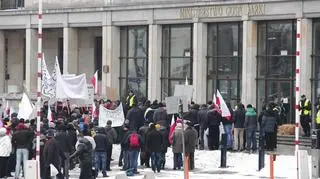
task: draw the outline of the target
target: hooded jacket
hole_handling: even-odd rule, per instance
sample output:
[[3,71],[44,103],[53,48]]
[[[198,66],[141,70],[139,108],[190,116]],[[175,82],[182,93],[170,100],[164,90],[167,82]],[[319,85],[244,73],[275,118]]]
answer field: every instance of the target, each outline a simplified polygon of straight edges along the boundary
[[245,119],[244,127],[247,129],[249,128],[250,129],[257,129],[257,122],[258,124],[257,118],[257,114],[254,109],[255,108],[247,108],[247,110],[245,116],[246,116]]
[[205,129],[206,127],[207,129],[207,123],[208,113],[208,109],[206,106],[205,108],[201,108],[198,113],[197,116],[197,120],[200,126],[201,127]]
[[164,139],[161,133],[154,128],[151,128],[146,134],[145,144],[147,151],[152,152],[161,152],[161,148],[164,142],[163,139]]
[[70,158],[74,158],[79,156],[80,162],[80,168],[82,168],[82,166],[88,166],[88,164],[92,163],[92,145],[90,141],[88,139],[84,138],[80,138],[78,141],[79,144],[78,145],[76,149],[76,152],[71,155]]
[[271,109],[268,110],[264,113],[262,117],[262,121],[261,125],[263,133],[264,132],[276,132],[277,124],[277,120],[278,116],[276,112],[275,112]]
[[173,153],[182,153],[183,151],[183,147],[182,138],[183,132],[181,123],[178,123],[173,133],[172,139],[173,141],[172,145],[172,149]]
[[96,136],[94,138],[96,145],[95,151],[98,152],[107,152],[107,149],[110,144],[110,141],[109,143],[106,133],[105,135],[105,131],[104,128],[98,128],[98,130]]
[[244,128],[245,119],[246,115],[246,111],[243,109],[238,109],[234,111],[233,120],[234,118],[234,128]]
[[17,131],[13,134],[12,141],[13,145],[18,149],[27,149],[31,145],[33,140],[34,134],[31,130],[25,129],[21,129]]
[[12,146],[10,137],[7,135],[6,134],[6,129],[4,128],[0,128],[0,157],[9,157],[12,150]]
[[218,125],[219,127],[221,120],[222,122],[222,118],[221,115],[218,111],[217,109],[211,109],[213,110],[209,110],[208,113],[207,120],[207,124],[210,126],[216,126]]

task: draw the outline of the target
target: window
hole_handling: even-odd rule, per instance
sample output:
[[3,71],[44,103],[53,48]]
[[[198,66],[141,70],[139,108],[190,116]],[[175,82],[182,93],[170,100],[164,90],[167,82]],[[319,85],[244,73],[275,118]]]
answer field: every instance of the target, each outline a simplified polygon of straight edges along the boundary
[[312,91],[313,100],[311,101],[318,102],[317,96],[318,98],[320,95],[320,21],[319,19],[315,19],[313,22],[313,44],[312,61],[313,65],[311,66],[313,67],[312,72],[312,82],[313,92]]
[[13,9],[20,8],[24,7],[24,0],[0,0],[1,9]]
[[192,82],[192,25],[188,24],[189,25],[167,25],[163,27],[162,38],[162,68],[161,66],[162,72],[161,78],[162,86],[161,84],[162,92],[162,99],[166,98],[165,97],[173,95],[175,85],[180,84],[184,84],[187,76],[190,85]]
[[207,99],[212,101],[213,95],[218,88],[224,98],[228,102],[233,106],[240,101],[241,94],[240,92],[242,64],[242,23],[238,22],[234,22],[230,23],[220,23],[208,24],[208,35],[207,70]]
[[285,21],[263,21],[258,24],[258,54],[257,58],[258,62],[257,75],[258,76],[257,81],[258,89],[257,87],[258,96],[257,101],[258,107],[257,105],[258,110],[261,110],[263,106],[271,102],[276,103],[280,110],[281,119],[280,123],[294,123],[294,104],[295,102],[293,89],[295,80],[295,67],[296,33],[296,22],[293,20],[287,20]]
[[139,99],[147,97],[147,85],[148,69],[147,71],[148,63],[148,27],[144,26],[131,26],[127,27],[121,27],[120,32],[120,91],[120,95],[123,100],[127,95],[129,90],[133,90],[135,94]]
[[98,80],[101,80],[102,78],[102,37],[95,37],[95,52],[94,56],[95,60],[95,71],[99,70],[98,71]]
[[63,38],[58,38],[58,60],[60,68],[61,73],[63,73],[63,50],[64,52]]

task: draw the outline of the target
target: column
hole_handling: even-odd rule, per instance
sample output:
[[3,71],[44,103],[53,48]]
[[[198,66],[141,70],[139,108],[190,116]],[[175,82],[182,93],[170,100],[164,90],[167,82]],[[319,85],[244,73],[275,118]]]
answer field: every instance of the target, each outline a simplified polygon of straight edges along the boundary
[[257,57],[257,23],[254,21],[243,20],[243,45],[242,72],[242,87],[241,102],[246,105],[249,104],[253,104],[251,105],[256,106],[257,93],[256,90],[257,89],[256,84],[257,62],[256,55]]
[[194,90],[193,97],[193,101],[194,101],[199,104],[206,103],[207,85],[207,67],[206,69],[207,63],[206,57],[207,51],[207,24],[196,22],[193,26],[193,86]]
[[5,38],[4,31],[0,31],[0,87],[1,85],[0,89],[0,93],[4,93],[5,91],[5,62]]
[[305,94],[309,100],[312,96],[312,85],[310,80],[312,77],[312,57],[311,59],[312,51],[312,41],[313,43],[312,36],[312,19],[302,19],[301,22],[301,72],[301,84],[300,82],[301,88],[300,87],[301,92],[301,96],[303,94]]
[[102,76],[102,88],[101,93],[103,96],[107,96],[108,98],[119,99],[119,92],[120,88],[119,87],[120,65],[120,59],[119,61],[120,53],[120,27],[110,26],[112,25],[107,25],[102,27],[102,39],[103,43],[102,48],[103,49],[102,60],[103,71]]
[[76,28],[64,27],[63,30],[63,73],[66,74],[77,74],[78,72],[78,33]]
[[162,35],[161,30],[162,32],[162,28],[160,25],[156,25],[152,24],[153,25],[149,25],[149,37],[148,48],[149,46],[148,53],[148,99],[152,101],[157,99],[161,99],[161,51]]
[[26,31],[26,71],[26,91],[29,93],[36,93],[37,91],[37,62],[38,64],[37,55],[37,50],[38,45],[37,38],[37,30],[29,28],[27,28]]

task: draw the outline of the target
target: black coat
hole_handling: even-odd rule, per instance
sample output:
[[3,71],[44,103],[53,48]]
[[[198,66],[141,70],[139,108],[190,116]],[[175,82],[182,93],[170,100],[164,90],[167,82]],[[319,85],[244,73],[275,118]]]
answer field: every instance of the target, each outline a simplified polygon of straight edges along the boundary
[[188,112],[184,118],[185,120],[189,120],[190,121],[194,124],[199,124],[199,120],[198,122],[197,118],[199,110],[194,108],[191,108],[189,112]]
[[58,141],[54,138],[47,140],[44,147],[43,152],[44,163],[45,167],[49,167],[51,163],[53,165],[54,165],[57,170],[60,170],[61,166],[61,162],[60,157],[64,157],[63,151],[62,151]]
[[263,133],[264,132],[276,132],[277,126],[277,122],[278,116],[274,111],[270,110],[268,111],[266,111],[262,117],[262,121],[261,125]]
[[126,118],[128,121],[129,119],[129,129],[132,130],[136,130],[136,131],[143,125],[144,121],[143,114],[142,115],[142,110],[136,106],[133,107],[133,108],[129,110],[127,115]]
[[80,161],[80,168],[82,168],[82,166],[87,166],[91,164],[92,162],[92,145],[88,139],[84,138],[80,138],[79,140],[79,144],[76,149],[76,150],[70,157],[71,159],[77,157],[79,157]]
[[30,130],[29,129],[26,129],[22,130],[18,130],[13,134],[12,139],[12,143],[14,148],[29,148],[32,143],[34,137],[34,133]]
[[193,153],[195,152],[196,144],[197,146],[198,136],[197,131],[192,127],[187,127],[187,129],[186,129],[184,134],[185,136],[185,152],[188,153]]
[[161,149],[161,148],[163,144],[163,137],[161,133],[155,129],[153,129],[149,130],[146,134],[146,139],[145,144],[147,151],[152,152],[162,152]]
[[66,132],[58,132],[55,138],[57,139],[55,140],[57,140],[62,151],[67,153],[71,153],[73,148],[72,142],[72,138],[70,134],[69,136]]
[[234,128],[244,128],[245,116],[245,112],[247,111],[238,109],[235,111],[234,112],[233,118],[234,122]]
[[200,127],[204,128],[205,130],[207,127],[207,122],[208,114],[208,110],[207,108],[203,108],[201,109],[200,109],[197,115],[197,120],[199,123]]
[[162,108],[158,108],[154,113],[153,118],[153,122],[156,124],[160,124],[160,125],[165,127],[169,127],[169,125],[171,121],[169,120],[172,120],[168,118],[167,112],[164,108],[160,107]]
[[108,140],[107,135],[106,135],[103,133],[97,133],[95,137],[94,138],[96,145],[95,151],[98,152],[107,152],[107,149],[110,144],[110,142]]
[[208,111],[207,122],[208,126],[215,126],[220,125],[220,123],[222,120],[221,113],[220,115],[216,109],[213,109]]

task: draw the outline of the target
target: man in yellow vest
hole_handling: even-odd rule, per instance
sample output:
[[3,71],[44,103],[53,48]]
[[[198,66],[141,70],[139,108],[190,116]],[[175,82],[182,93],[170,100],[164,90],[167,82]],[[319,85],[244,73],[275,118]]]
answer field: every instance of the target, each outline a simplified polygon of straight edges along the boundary
[[315,121],[316,125],[316,129],[320,129],[320,97],[318,97],[318,100],[316,104],[315,104],[317,112],[316,115]]
[[126,104],[128,108],[128,110],[132,108],[135,102],[136,103],[137,103],[137,99],[132,90],[130,90],[128,95],[126,99]]
[[300,122],[304,132],[304,135],[308,137],[310,136],[310,131],[311,113],[311,101],[307,99],[305,95],[302,95],[300,101]]

